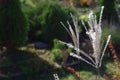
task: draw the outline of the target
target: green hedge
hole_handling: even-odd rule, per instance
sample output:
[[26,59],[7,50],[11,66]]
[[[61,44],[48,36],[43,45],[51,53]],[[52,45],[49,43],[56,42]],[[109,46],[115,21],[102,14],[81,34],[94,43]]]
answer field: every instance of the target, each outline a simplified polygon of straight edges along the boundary
[[[40,1],[37,5],[36,3],[36,7],[28,8],[24,10],[28,17],[30,26],[29,37],[30,41],[33,41],[41,40],[51,44],[52,42],[53,44],[53,39],[56,38],[62,40],[68,40],[68,34],[61,24],[60,23],[61,20],[64,24],[65,22],[66,24],[67,20],[71,21],[70,13],[71,13],[75,14],[76,12],[75,8],[72,7],[68,5],[64,5],[63,3],[54,1],[47,1],[47,4],[46,1]],[[34,37],[34,40],[33,39]]]
[[0,45],[13,46],[21,46],[25,44],[27,40],[28,30],[28,25],[27,20],[21,9],[20,3],[19,0],[7,0],[6,3],[3,4],[1,1],[2,6],[1,4],[0,7]]

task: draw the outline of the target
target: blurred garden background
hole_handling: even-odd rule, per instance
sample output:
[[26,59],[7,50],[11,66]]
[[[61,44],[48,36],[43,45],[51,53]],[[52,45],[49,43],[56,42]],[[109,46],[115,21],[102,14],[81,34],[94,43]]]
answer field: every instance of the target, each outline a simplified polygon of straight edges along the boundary
[[[66,26],[68,26],[67,21],[69,21],[70,25],[74,28],[74,24],[73,22],[70,14],[75,15],[73,16],[77,17],[80,31],[79,35],[80,35],[79,39],[80,43],[80,48],[85,51],[89,54],[91,55],[93,51],[90,41],[81,22],[82,21],[86,22],[86,25],[88,29],[89,27],[87,23],[88,16],[91,10],[93,11],[97,18],[98,20],[100,16],[101,5],[105,7],[104,8],[102,19],[102,39],[101,41],[105,40],[107,35],[111,34],[111,44],[109,44],[105,53],[100,73],[100,80],[120,80],[120,64],[119,60],[120,54],[120,0],[0,0],[0,80],[60,80],[96,80],[96,70],[90,65],[89,65],[82,61],[70,56],[69,53],[74,50],[68,47],[64,44],[60,43],[59,40],[62,41],[73,44],[71,37],[61,23],[61,22]],[[59,79],[54,79],[54,74],[58,75]]]

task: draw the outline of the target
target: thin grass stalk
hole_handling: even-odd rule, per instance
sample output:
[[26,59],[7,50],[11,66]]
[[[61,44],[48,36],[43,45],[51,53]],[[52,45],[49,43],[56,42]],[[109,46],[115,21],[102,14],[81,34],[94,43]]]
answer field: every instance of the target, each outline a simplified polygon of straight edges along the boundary
[[[79,45],[80,45],[79,40],[79,35],[80,31],[79,30],[78,21],[77,17],[76,17],[71,14],[71,18],[72,18],[75,29],[75,32],[74,30],[70,24],[68,20],[67,22],[68,26],[68,29],[61,21],[61,23],[63,26],[65,28],[72,39],[73,43],[74,43],[75,47],[80,48]],[[76,51],[77,55],[81,54],[80,53]]]
[[107,47],[107,45],[108,45],[111,38],[111,35],[109,35],[107,39],[106,44],[102,52],[102,55],[101,55],[99,67],[101,67],[103,57],[105,53],[105,51]]
[[[93,64],[95,68],[95,61],[86,53],[82,50],[78,48],[77,48],[74,46],[65,42],[61,41],[58,42],[60,42],[67,45],[68,47],[72,48],[80,53],[89,59],[92,63],[90,64],[94,63]],[[77,56],[79,55],[73,54]],[[90,63],[90,62],[89,61],[89,63]]]
[[96,66],[85,59],[80,56],[76,55],[74,54],[76,53],[70,53],[70,56],[72,56],[76,58],[80,59],[90,65],[96,68]]
[[79,31],[78,21],[77,17],[75,17],[71,14],[72,19],[75,27],[76,36],[77,40],[76,43],[79,44],[75,47],[78,47],[78,49],[80,44],[79,43],[79,37],[80,29]]
[[96,80],[100,80],[100,68],[96,68]]

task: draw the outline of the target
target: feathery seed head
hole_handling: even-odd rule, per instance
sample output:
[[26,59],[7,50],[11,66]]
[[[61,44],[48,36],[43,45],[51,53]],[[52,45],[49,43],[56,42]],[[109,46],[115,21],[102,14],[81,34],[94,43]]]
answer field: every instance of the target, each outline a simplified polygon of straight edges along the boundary
[[73,29],[69,23],[70,22],[67,22],[69,26],[68,29],[64,26],[66,30],[67,30],[71,37],[73,41],[74,45],[73,45],[63,42],[61,42],[65,44],[69,47],[72,48],[77,52],[82,54],[90,60],[91,61],[86,60],[86,59],[79,55],[73,54],[75,53],[70,53],[70,56],[76,57],[76,58],[80,59],[96,68],[102,67],[101,66],[102,60],[107,46],[109,41],[111,37],[112,36],[108,36],[106,43],[106,44],[103,49],[103,51],[101,51],[101,39],[102,31],[101,27],[102,15],[104,7],[103,5],[101,8],[100,19],[99,17],[99,21],[98,23],[95,15],[93,15],[93,11],[91,11],[88,17],[88,22],[87,20],[89,27],[89,31],[85,25],[86,24],[82,21],[83,26],[85,27],[86,33],[88,36],[92,45],[93,49],[93,56],[95,59],[95,60],[91,58],[91,56],[82,50],[80,49],[79,44],[79,30],[77,22],[78,22],[76,18],[72,15],[70,16],[72,17],[75,28],[75,32]]

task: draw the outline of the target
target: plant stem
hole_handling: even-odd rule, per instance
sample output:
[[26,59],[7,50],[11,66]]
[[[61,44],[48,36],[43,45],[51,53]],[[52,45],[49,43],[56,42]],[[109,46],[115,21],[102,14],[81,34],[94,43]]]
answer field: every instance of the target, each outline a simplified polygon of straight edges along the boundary
[[98,68],[96,68],[96,80],[100,80],[100,69]]

